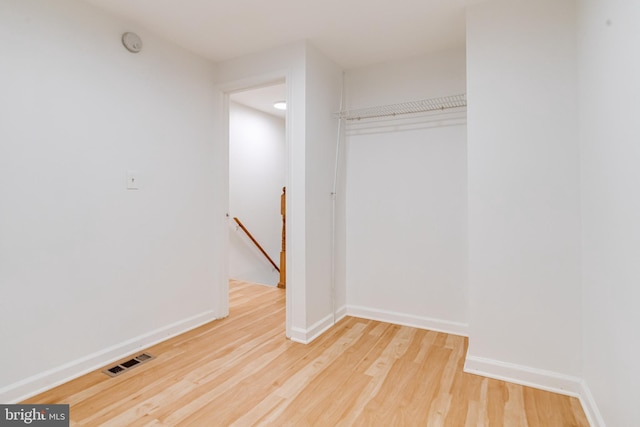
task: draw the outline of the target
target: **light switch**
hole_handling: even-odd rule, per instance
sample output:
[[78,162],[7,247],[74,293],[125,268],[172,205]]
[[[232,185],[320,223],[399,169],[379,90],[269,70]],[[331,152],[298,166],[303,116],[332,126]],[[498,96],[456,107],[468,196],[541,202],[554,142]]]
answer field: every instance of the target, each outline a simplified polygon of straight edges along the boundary
[[134,171],[131,170],[127,171],[127,189],[131,190],[135,190],[139,189],[139,175],[140,175],[138,171]]

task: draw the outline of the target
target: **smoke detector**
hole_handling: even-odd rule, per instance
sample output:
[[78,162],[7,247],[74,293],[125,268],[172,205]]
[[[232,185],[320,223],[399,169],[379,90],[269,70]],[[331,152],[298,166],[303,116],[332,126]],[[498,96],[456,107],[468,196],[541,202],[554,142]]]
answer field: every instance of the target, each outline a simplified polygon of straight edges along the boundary
[[133,53],[137,53],[141,51],[142,47],[142,41],[140,37],[136,34],[131,32],[125,32],[122,36],[122,42],[125,48],[129,51]]

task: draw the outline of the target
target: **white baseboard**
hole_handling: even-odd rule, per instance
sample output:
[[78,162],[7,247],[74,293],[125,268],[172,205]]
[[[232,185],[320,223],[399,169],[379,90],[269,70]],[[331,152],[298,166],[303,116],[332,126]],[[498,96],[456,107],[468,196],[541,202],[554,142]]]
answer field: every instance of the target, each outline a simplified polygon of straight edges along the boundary
[[581,381],[581,392],[579,397],[584,411],[587,418],[590,423],[591,427],[606,427],[604,420],[601,413],[591,392],[585,380]]
[[582,379],[578,377],[570,376],[560,373],[533,368],[526,366],[508,363],[490,359],[474,356],[467,354],[464,367],[464,372],[478,375],[522,385],[565,395],[576,397],[580,397]]
[[291,333],[289,337],[288,338],[292,341],[303,344],[308,344],[306,336],[307,336],[306,331],[306,329],[299,328],[292,325],[291,329]]
[[464,365],[464,372],[531,387],[575,397],[580,397],[582,379],[580,378],[541,369],[537,369],[529,367],[476,356],[470,356],[468,353]]
[[290,339],[295,342],[306,344],[310,343],[329,329],[336,323],[347,315],[347,307],[344,306],[336,310],[335,319],[334,323],[334,317],[331,313],[307,329],[292,327]]
[[334,325],[334,318],[333,314],[330,314],[325,317],[310,327],[306,329],[292,327],[290,339],[293,341],[304,344],[308,344],[310,343]]
[[468,325],[463,323],[454,322],[413,315],[402,313],[356,306],[346,306],[346,315],[395,324],[446,333],[454,335],[464,336],[468,336]]
[[548,391],[578,398],[589,422],[591,427],[606,427],[602,416],[586,382],[581,378],[515,364],[488,359],[467,354],[464,367],[464,372],[509,382]]
[[45,391],[128,356],[133,353],[149,347],[216,319],[213,311],[209,311],[174,323],[88,355],[52,369],[40,373],[4,387],[0,389],[0,403],[16,403]]

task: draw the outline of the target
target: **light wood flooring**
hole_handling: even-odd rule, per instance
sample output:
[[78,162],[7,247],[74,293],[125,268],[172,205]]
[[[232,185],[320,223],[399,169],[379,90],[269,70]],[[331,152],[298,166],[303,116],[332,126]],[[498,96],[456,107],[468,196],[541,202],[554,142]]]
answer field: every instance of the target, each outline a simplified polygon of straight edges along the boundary
[[104,426],[383,426],[442,426],[465,427],[490,426],[589,426],[578,399],[463,373],[462,369],[468,340],[458,336],[348,317],[309,345],[294,343],[284,338],[285,290],[241,282],[230,281],[230,317],[210,323],[147,349],[156,358],[113,378],[96,371],[30,399],[28,403],[70,403],[71,425]]

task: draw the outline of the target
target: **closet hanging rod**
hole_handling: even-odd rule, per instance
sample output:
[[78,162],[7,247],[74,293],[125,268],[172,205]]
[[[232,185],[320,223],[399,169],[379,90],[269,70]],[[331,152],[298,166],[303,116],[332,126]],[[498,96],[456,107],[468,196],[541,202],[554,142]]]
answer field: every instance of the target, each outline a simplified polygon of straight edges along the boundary
[[459,94],[450,96],[426,99],[382,106],[371,107],[342,111],[336,114],[339,118],[347,120],[357,120],[386,117],[401,115],[422,113],[434,111],[440,111],[455,108],[466,107],[467,103],[466,94]]

